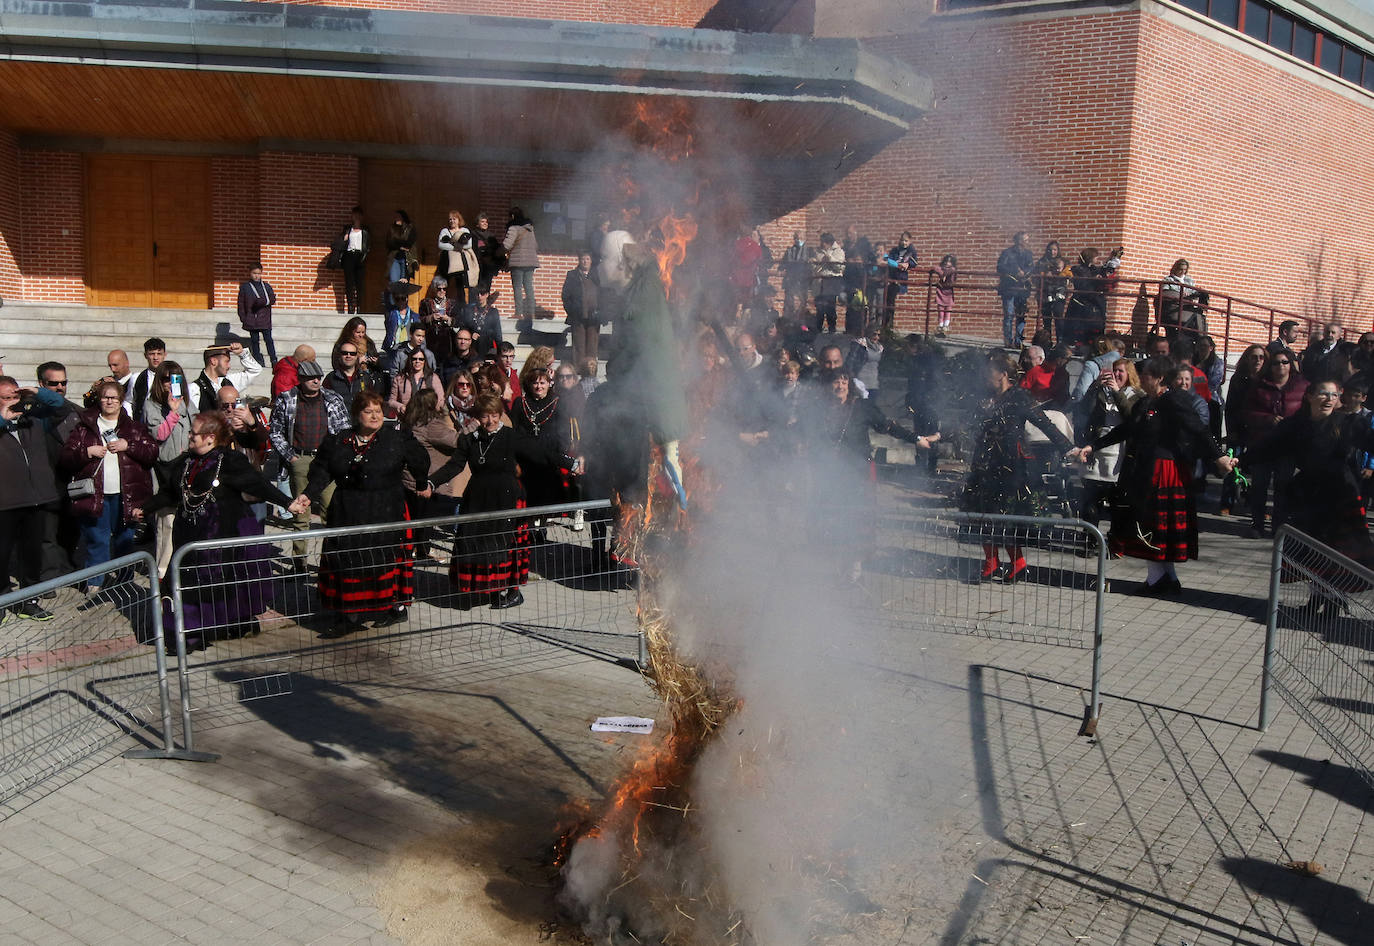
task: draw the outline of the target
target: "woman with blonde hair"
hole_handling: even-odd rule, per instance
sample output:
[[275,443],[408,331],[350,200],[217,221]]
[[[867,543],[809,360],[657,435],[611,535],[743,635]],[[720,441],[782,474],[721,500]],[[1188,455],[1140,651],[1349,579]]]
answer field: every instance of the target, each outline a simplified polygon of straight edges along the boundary
[[[1128,359],[1120,358],[1110,364],[1090,387],[1083,400],[1087,403],[1086,421],[1078,426],[1078,444],[1082,446],[1108,433],[1121,424],[1143,392],[1135,365]],[[1104,503],[1119,478],[1122,465],[1122,453],[1119,443],[1095,451],[1083,475],[1083,491],[1077,512],[1079,518],[1095,523],[1103,519]]]
[[[463,263],[465,256],[464,250],[471,252],[472,237],[459,210],[449,210],[447,227],[441,228],[438,239],[439,260],[435,275],[446,278],[450,298],[460,306],[469,303],[468,284]],[[474,296],[470,301],[476,301]]]

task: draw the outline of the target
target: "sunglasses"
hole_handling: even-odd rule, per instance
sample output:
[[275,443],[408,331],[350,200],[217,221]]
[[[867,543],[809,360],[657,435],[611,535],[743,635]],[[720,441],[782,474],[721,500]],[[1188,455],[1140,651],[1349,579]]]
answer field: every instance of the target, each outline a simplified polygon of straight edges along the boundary
[[50,381],[46,380],[41,383],[46,387],[67,387],[68,381],[64,379],[62,380],[54,380]]
[[455,388],[471,388],[473,385],[469,382],[460,381],[455,383]]
[[357,357],[358,352],[354,350],[341,350],[339,354],[346,357]]

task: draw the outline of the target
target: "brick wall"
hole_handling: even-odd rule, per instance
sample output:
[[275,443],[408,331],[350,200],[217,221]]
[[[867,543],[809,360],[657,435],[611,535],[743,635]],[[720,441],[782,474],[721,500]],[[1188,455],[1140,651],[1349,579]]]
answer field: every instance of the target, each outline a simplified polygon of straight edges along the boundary
[[261,239],[260,258],[284,308],[342,308],[342,274],[322,268],[331,242],[348,221],[350,209],[357,203],[359,192],[359,163],[354,156],[266,152],[259,156],[257,231]]
[[0,298],[20,298],[22,293],[22,280],[18,262],[20,251],[22,214],[21,210],[20,159],[16,136],[10,132],[0,131]]
[[213,272],[212,307],[236,306],[238,284],[246,275],[248,266],[259,257],[259,163],[256,157],[226,156],[213,158],[211,162],[212,196],[212,264]]
[[434,13],[451,13],[509,17],[552,19],[659,26],[693,27],[714,4],[716,0],[342,0],[287,0],[306,5],[323,5],[364,9],[379,9]]
[[[1374,160],[1374,100],[1235,40],[1187,27],[1182,14],[1127,13],[929,22],[917,33],[870,42],[879,51],[907,61],[933,79],[939,104],[907,135],[821,194],[809,207],[810,234],[854,221],[874,239],[890,240],[905,228],[913,230],[923,263],[953,251],[964,273],[990,270],[1013,230],[1028,229],[1037,256],[1048,238],[1058,238],[1070,257],[1085,245],[1127,246],[1123,276],[1159,279],[1177,257],[1189,258],[1199,284],[1267,305],[1315,315],[1341,309],[1348,324],[1371,325],[1374,182],[1366,171]],[[957,293],[955,327],[993,340],[1001,336],[992,293]],[[916,291],[898,308],[901,327],[920,328],[924,318],[924,293]],[[1267,333],[1267,315],[1257,307],[1242,307],[1265,324],[1232,329],[1235,336]],[[1129,319],[1129,301],[1113,308],[1113,318]],[[1214,315],[1210,328],[1217,335],[1223,321]]]
[[21,206],[24,231],[20,246],[19,266],[22,276],[21,298],[54,303],[85,303],[84,267],[85,247],[83,197],[84,175],[81,155],[69,152],[22,150],[20,154],[20,172],[24,185],[21,191]]
[[[962,271],[990,270],[1014,231],[1027,230],[1037,256],[1048,239],[1059,238],[1067,253],[1085,245],[1114,246],[1122,238],[1139,20],[1129,15],[1095,15],[1047,19],[968,22],[934,21],[919,32],[871,43],[877,51],[907,62],[932,78],[939,103],[907,134],[825,191],[809,206],[810,239],[827,228],[839,236],[851,221],[875,241],[891,242],[909,228],[923,264],[935,264],[947,252],[956,254]],[[990,311],[996,300],[983,299],[981,313],[960,312],[956,293],[955,330],[1000,339],[1000,319]],[[899,327],[909,331],[923,325],[925,292],[913,291],[898,306]]]
[[[1328,318],[1334,309],[1350,327],[1371,328],[1374,274],[1374,97],[1354,91],[1340,91],[1333,80],[1314,77],[1311,72],[1278,68],[1273,56],[1217,43],[1170,17],[1143,16],[1125,229],[1132,270],[1158,279],[1177,257],[1189,258],[1194,279],[1203,286],[1216,286],[1241,297],[1318,318]],[[1249,334],[1268,335],[1267,321]]]

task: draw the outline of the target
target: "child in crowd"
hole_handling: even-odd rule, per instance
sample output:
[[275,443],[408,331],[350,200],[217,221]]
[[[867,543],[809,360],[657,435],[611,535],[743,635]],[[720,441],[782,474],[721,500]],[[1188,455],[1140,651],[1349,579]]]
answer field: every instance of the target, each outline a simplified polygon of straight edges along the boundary
[[[1361,416],[1374,423],[1374,414],[1365,406],[1368,394],[1367,384],[1361,379],[1353,377],[1344,384],[1341,396],[1341,411]],[[1367,510],[1374,499],[1374,455],[1366,451],[1357,451],[1353,459],[1356,469],[1362,501]]]
[[950,328],[954,303],[954,289],[957,278],[957,258],[952,254],[946,254],[942,258],[938,267],[932,268],[930,272],[935,281],[935,290],[934,295],[938,313],[937,336],[944,337]]

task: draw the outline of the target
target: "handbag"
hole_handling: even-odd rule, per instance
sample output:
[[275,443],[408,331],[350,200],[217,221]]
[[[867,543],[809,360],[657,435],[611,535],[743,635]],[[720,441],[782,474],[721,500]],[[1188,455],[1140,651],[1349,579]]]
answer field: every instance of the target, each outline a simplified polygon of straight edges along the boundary
[[73,500],[87,497],[94,496],[96,491],[94,479],[91,477],[73,480],[66,485],[68,498]]

